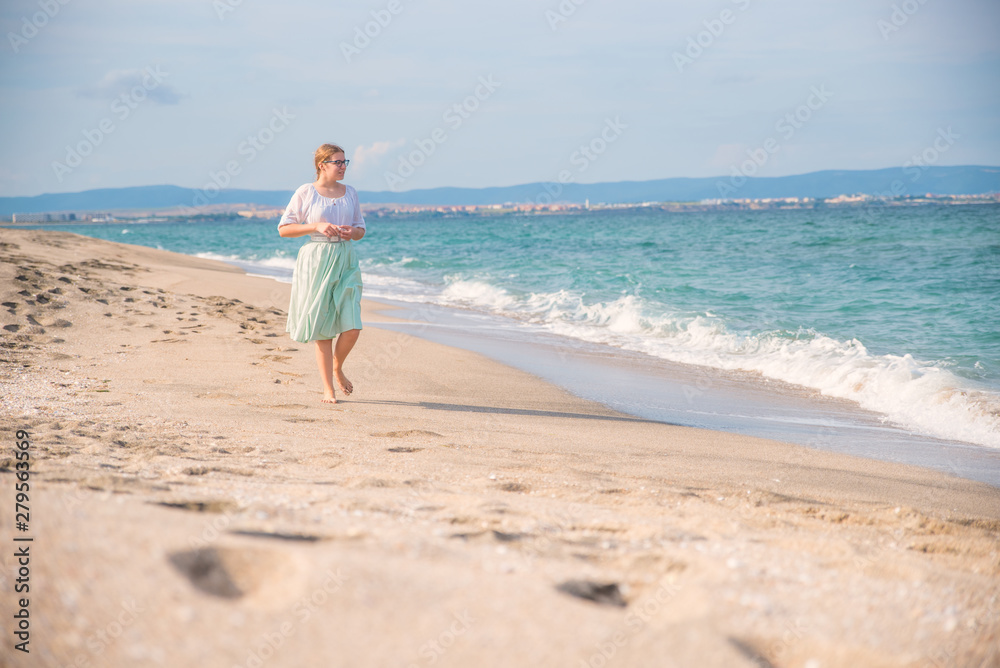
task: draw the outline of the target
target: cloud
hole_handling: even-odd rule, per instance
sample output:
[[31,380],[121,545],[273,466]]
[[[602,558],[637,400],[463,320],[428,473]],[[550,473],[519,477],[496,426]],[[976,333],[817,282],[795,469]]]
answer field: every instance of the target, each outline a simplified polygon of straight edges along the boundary
[[366,169],[376,168],[390,151],[402,147],[405,143],[405,139],[400,139],[393,141],[377,141],[369,146],[359,146],[355,149],[352,161],[352,167],[356,168],[355,172],[362,173]]
[[77,95],[84,98],[104,100],[112,100],[125,96],[130,96],[136,99],[149,99],[161,105],[173,105],[178,103],[182,96],[162,80],[168,75],[158,66],[149,66],[144,69],[118,70],[109,71],[98,83],[78,89]]

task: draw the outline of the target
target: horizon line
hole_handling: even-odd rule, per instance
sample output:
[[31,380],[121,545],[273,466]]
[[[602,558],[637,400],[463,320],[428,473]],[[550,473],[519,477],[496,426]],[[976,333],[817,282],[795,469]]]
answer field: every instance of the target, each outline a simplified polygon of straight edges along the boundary
[[[108,186],[76,191],[54,192],[45,192],[35,195],[12,195],[0,196],[0,200],[21,198],[26,199],[48,196],[81,194],[103,190],[121,190],[145,188],[159,188],[168,187],[186,190],[200,190],[206,187],[184,186],[166,183],[129,186]],[[356,188],[361,192],[401,195],[411,193],[445,189],[460,190],[482,190],[502,188],[515,188],[535,185],[561,183],[557,181],[531,181],[510,185],[488,186],[436,186],[397,191],[391,190],[375,190],[363,188]],[[637,180],[633,179],[617,181],[576,182],[570,181],[561,185],[574,186],[607,185],[634,183],[647,183],[674,180],[728,180],[732,175],[718,175],[702,177],[667,177]],[[790,178],[828,172],[878,172],[896,169],[903,170],[906,166],[898,166],[869,169],[826,169],[776,176],[745,176],[746,181],[758,181],[772,179]],[[942,169],[975,168],[1000,171],[1000,165],[964,165],[928,165],[921,167],[925,170]],[[283,188],[268,189],[256,188],[221,188],[219,192],[247,191],[262,192],[293,192],[298,185],[287,189]]]

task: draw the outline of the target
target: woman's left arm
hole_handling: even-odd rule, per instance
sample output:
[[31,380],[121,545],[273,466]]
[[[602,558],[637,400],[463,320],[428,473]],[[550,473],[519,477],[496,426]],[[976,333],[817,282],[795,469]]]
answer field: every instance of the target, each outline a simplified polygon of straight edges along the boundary
[[338,227],[338,231],[341,239],[357,241],[364,237],[366,228],[347,225],[343,225]]
[[355,241],[363,238],[366,232],[365,223],[361,209],[360,202],[355,189],[353,198],[355,206],[353,219],[351,226],[352,233],[350,238]]

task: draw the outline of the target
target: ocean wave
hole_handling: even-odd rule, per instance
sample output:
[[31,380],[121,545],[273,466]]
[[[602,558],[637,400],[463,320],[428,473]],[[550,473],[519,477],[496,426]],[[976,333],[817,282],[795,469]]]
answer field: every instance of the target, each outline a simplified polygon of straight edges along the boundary
[[549,293],[517,294],[483,280],[462,280],[454,276],[440,292],[424,288],[422,294],[411,282],[405,294],[392,297],[479,310],[538,325],[556,334],[590,342],[606,344],[672,361],[734,371],[755,372],[764,377],[810,388],[828,396],[850,400],[905,429],[936,437],[1000,448],[1000,395],[951,372],[946,361],[921,361],[908,354],[873,354],[859,340],[838,340],[811,330],[733,331],[723,318],[712,314],[675,311],[630,294],[611,301],[590,302],[581,294],[565,290]]
[[517,300],[505,290],[482,281],[469,281],[459,280],[448,285],[441,293],[440,298],[443,303],[451,305],[467,305],[472,304],[479,307],[484,307],[490,311],[500,313],[517,310]]
[[290,282],[295,265],[295,257],[275,255],[262,258],[247,258],[236,255],[226,255],[210,252],[195,253],[196,257],[221,261],[238,266],[252,275],[258,275],[276,279],[283,282]]

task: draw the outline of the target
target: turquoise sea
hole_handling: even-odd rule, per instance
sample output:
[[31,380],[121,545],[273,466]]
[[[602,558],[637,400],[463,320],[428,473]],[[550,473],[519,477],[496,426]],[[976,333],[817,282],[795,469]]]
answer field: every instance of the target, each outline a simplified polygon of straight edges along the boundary
[[[743,374],[748,380],[781,381],[813,395],[843,399],[905,432],[1000,450],[1000,205],[968,205],[822,210],[672,213],[647,209],[583,211],[564,215],[499,214],[444,217],[430,213],[401,218],[368,217],[368,235],[358,244],[367,297],[460,309],[512,330],[598,346],[609,353]],[[290,281],[295,254],[302,241],[279,238],[273,221],[242,221],[44,226],[96,237],[235,262],[254,273]]]

